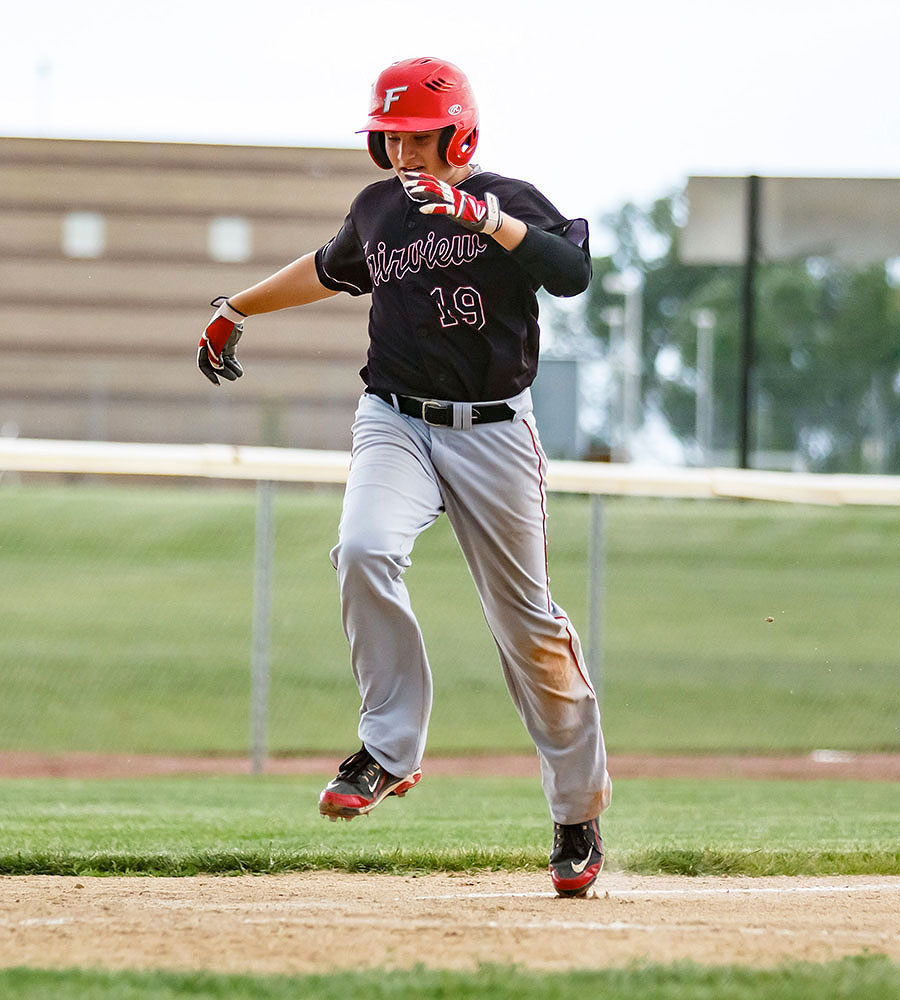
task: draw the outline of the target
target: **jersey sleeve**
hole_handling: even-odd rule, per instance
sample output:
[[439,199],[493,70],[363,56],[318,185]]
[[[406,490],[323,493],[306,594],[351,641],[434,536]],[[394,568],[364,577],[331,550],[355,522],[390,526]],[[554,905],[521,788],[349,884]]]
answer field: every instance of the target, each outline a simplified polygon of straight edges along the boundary
[[351,218],[349,214],[345,219],[338,233],[315,253],[315,265],[319,281],[325,287],[335,291],[343,291],[355,296],[370,293],[373,288],[363,249]]
[[[551,229],[565,221],[564,217],[552,203],[539,190],[529,183],[520,181],[508,192],[501,190],[497,191],[501,209],[510,215],[529,225],[534,225],[543,229]],[[486,190],[492,190],[490,185]]]

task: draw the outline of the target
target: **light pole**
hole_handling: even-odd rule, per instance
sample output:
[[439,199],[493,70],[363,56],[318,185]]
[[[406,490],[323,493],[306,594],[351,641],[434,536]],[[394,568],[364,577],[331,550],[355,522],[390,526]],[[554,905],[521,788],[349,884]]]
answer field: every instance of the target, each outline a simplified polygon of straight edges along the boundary
[[603,278],[603,286],[606,291],[624,296],[620,328],[621,334],[620,349],[614,361],[620,369],[620,378],[621,455],[618,460],[629,460],[633,439],[642,424],[641,401],[642,341],[642,279],[639,272],[631,270],[620,273],[610,273]]
[[610,424],[610,443],[611,459],[618,462],[626,460],[627,452],[625,430],[622,418],[623,402],[623,386],[621,376],[621,371],[624,337],[624,309],[620,306],[610,306],[603,310],[600,317],[610,328],[610,342],[609,357],[612,374],[612,400]]
[[700,453],[702,465],[708,466],[712,464],[713,440],[713,395],[714,333],[716,325],[716,317],[712,310],[703,308],[695,311],[692,315],[697,334],[697,352],[695,410],[695,434]]

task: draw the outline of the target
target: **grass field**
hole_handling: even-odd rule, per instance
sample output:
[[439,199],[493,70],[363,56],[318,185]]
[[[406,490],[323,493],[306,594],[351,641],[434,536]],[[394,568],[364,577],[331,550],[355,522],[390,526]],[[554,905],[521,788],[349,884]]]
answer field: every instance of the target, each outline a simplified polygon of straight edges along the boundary
[[[758,503],[610,499],[606,501],[606,551],[603,688],[606,738],[614,751],[789,751],[815,748],[892,749],[900,748],[900,672],[895,639],[900,580],[896,568],[900,522],[892,509],[831,509]],[[253,490],[206,487],[139,487],[122,485],[4,486],[0,490],[0,603],[4,614],[0,658],[5,668],[0,725],[5,749],[241,753],[247,751],[254,505]],[[269,745],[274,753],[343,752],[354,745],[358,701],[350,673],[328,551],[334,539],[341,495],[331,490],[300,491],[283,488],[278,495]],[[421,537],[408,579],[435,673],[435,703],[429,746],[432,753],[531,747],[509,702],[473,587],[445,519]],[[550,555],[554,594],[586,637],[588,504],[585,497],[551,496]]]
[[476,973],[420,970],[353,973],[292,977],[225,976],[205,974],[68,972],[20,969],[0,970],[0,994],[7,1000],[257,1000],[295,1000],[308,997],[317,1000],[394,1000],[414,997],[418,1000],[471,1000],[488,997],[494,1000],[568,1000],[575,997],[601,997],[605,1000],[832,1000],[895,1000],[900,993],[900,967],[880,958],[859,958],[821,965],[796,965],[763,971],[737,967],[708,969],[687,964],[676,967],[662,966],[560,974],[531,974],[513,968],[487,967]]
[[[544,871],[550,846],[551,825],[538,781],[528,779],[427,777],[403,802],[390,800],[367,820],[330,825],[319,817],[316,804],[322,778],[247,777],[181,778],[128,781],[7,780],[0,783],[0,874],[137,874],[178,875],[330,869],[392,873],[489,869]],[[614,806],[602,820],[610,870],[698,875],[900,874],[895,785],[886,782],[651,780],[617,781]]]

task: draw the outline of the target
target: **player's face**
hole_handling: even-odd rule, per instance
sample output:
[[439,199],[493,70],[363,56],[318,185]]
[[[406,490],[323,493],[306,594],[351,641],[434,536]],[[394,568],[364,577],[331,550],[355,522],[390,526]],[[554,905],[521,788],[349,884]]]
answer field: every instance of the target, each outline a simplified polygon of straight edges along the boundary
[[458,175],[469,173],[467,168],[461,169],[447,164],[439,154],[438,147],[441,129],[421,132],[385,132],[385,149],[392,166],[397,173],[412,171],[427,173],[450,184],[459,179]]

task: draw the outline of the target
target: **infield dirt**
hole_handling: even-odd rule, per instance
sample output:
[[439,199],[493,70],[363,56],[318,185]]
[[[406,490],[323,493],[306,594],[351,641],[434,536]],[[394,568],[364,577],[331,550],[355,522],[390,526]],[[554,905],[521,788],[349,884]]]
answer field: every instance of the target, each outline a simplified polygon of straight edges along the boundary
[[[609,769],[614,778],[727,778],[815,780],[823,778],[854,780],[900,781],[900,753],[850,753],[821,750],[809,754],[789,756],[735,755],[692,755],[610,754]],[[246,774],[252,769],[248,757],[206,756],[171,756],[144,754],[109,754],[82,752],[44,753],[21,751],[0,751],[0,778],[130,778],[184,774]],[[540,777],[536,753],[518,754],[462,756],[449,758],[427,757],[423,765],[429,775]],[[329,757],[271,757],[266,764],[266,774],[313,774],[331,778],[340,754]]]
[[602,874],[592,898],[565,901],[553,895],[546,875],[507,873],[477,875],[375,876],[315,872],[283,876],[140,878],[3,877],[0,882],[0,966],[205,970],[258,973],[302,973],[340,968],[406,968],[420,963],[428,967],[472,969],[485,962],[549,970],[608,967],[646,960],[663,963],[688,958],[700,963],[769,966],[789,960],[824,961],[857,954],[883,954],[900,961],[900,877],[720,879],[634,876],[622,873]]

